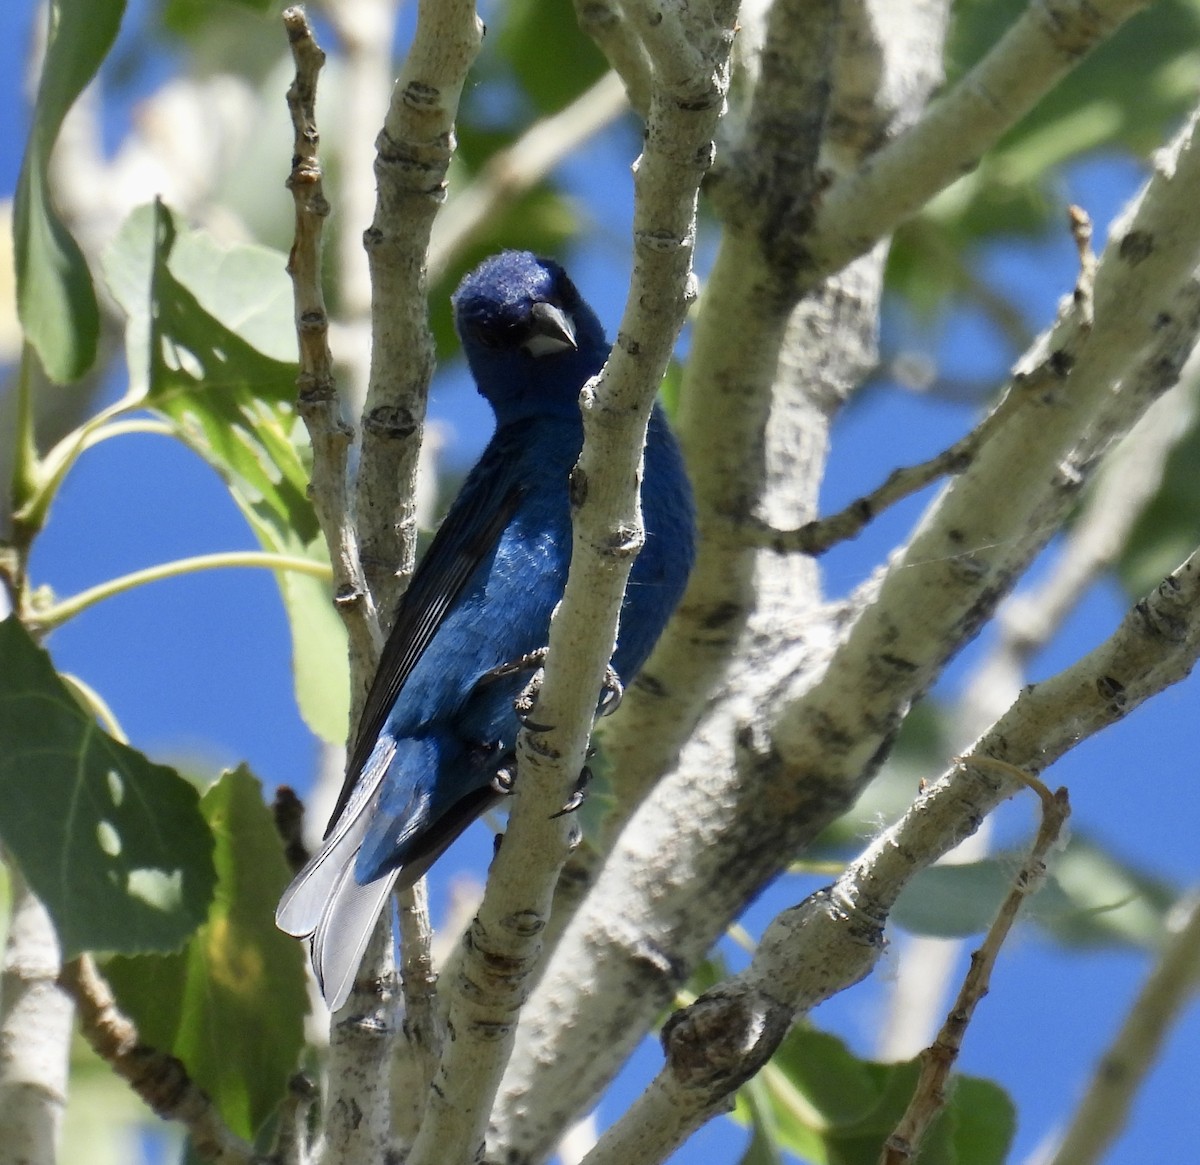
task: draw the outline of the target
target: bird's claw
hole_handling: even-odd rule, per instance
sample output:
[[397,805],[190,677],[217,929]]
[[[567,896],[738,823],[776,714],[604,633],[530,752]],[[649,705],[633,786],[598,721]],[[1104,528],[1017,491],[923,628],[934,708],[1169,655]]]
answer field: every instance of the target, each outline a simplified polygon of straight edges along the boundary
[[484,673],[476,683],[485,685],[523,672],[540,668],[544,662],[548,648],[542,647],[499,665]]
[[544,676],[544,673],[540,667],[514,702],[514,711],[523,728],[533,732],[547,732],[553,726],[536,722],[530,718],[535,706]]
[[515,783],[515,775],[513,771],[507,768],[501,768],[491,777],[490,786],[493,791],[502,796],[512,795]]
[[574,812],[583,804],[586,796],[586,788],[593,777],[590,768],[585,765],[581,770],[576,783],[565,804],[557,811],[551,815],[551,820],[561,817]]
[[623,698],[624,687],[615,669],[610,664],[607,665],[597,714],[601,717],[610,715],[617,710]]

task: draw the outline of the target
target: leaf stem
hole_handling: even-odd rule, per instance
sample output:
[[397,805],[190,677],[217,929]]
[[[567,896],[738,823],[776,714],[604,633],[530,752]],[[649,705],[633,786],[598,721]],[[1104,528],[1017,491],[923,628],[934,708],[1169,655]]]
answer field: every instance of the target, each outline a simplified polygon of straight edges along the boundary
[[184,558],[135,571],[94,586],[36,613],[29,622],[39,630],[46,631],[61,625],[81,612],[101,601],[145,584],[207,570],[242,567],[252,567],[301,573],[328,580],[331,573],[328,564],[303,556],[291,556],[259,551],[227,551]]
[[[110,437],[135,432],[148,432],[171,436],[177,433],[169,424],[148,418],[115,423],[112,419],[123,413],[144,406],[144,398],[139,394],[131,392],[85,421],[61,439],[38,464],[35,455],[33,465],[25,470],[26,487],[18,492],[18,473],[22,472],[20,463],[14,473],[13,508],[14,524],[25,531],[30,541],[43,526],[51,504],[66,475],[83,452]],[[32,403],[30,399],[29,439],[32,443]],[[27,381],[27,362],[23,364],[22,385]]]

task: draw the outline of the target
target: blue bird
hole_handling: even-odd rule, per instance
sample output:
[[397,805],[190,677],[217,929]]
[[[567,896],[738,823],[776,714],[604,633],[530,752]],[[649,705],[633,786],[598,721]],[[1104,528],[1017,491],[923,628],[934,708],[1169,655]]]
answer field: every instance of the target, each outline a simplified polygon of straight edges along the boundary
[[[477,388],[495,411],[496,432],[462,487],[401,600],[362,714],[341,792],[320,850],[289,885],[276,912],[277,925],[287,934],[310,938],[313,967],[331,1010],[344,1004],[371,932],[393,886],[413,884],[468,825],[507,791],[520,723],[514,706],[538,665],[528,658],[547,646],[550,615],[563,594],[571,554],[571,512],[567,482],[583,443],[579,391],[602,367],[610,350],[599,321],[558,263],[523,252],[506,252],[488,260],[466,277],[453,297],[456,324]],[[694,510],[682,459],[661,410],[656,405],[648,429],[641,500],[647,539],[632,568],[611,665],[621,683],[628,683],[643,665],[683,591],[694,557]]]

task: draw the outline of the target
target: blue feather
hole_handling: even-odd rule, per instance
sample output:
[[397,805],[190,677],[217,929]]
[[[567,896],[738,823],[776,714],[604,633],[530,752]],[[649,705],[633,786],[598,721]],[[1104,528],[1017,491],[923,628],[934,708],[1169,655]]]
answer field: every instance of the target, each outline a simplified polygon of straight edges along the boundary
[[[498,678],[489,673],[546,646],[551,613],[563,594],[572,549],[568,477],[583,444],[578,392],[603,366],[609,351],[601,325],[558,264],[523,252],[506,252],[484,263],[464,280],[454,297],[456,323],[476,385],[496,414],[497,430],[458,494],[401,601],[355,737],[342,790],[321,848],[285,892],[276,915],[281,930],[311,940],[314,968],[331,1009],[344,1003],[370,932],[393,884],[411,885],[479,814],[498,799],[496,775],[511,762],[520,726],[512,705],[532,675],[529,669]],[[612,666],[624,684],[642,667],[682,593],[695,553],[691,495],[679,450],[657,406],[648,429],[642,497],[646,542],[631,571]]]

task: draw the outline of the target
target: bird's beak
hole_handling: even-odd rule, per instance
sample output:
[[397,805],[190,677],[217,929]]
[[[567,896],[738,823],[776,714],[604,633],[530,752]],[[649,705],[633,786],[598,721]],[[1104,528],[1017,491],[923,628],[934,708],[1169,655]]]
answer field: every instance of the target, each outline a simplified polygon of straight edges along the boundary
[[571,320],[562,310],[550,303],[537,302],[531,308],[532,321],[529,335],[522,344],[522,348],[532,356],[537,357],[577,349],[574,326]]

